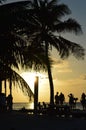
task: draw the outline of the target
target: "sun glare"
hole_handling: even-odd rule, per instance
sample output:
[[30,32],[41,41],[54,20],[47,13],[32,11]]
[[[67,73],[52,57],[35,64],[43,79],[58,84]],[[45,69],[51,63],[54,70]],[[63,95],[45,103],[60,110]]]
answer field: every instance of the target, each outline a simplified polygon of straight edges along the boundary
[[23,72],[21,75],[30,87],[33,92],[34,92],[34,87],[35,77],[38,76],[40,78],[38,79],[43,78],[46,76],[40,73],[30,72],[32,73],[28,72]]

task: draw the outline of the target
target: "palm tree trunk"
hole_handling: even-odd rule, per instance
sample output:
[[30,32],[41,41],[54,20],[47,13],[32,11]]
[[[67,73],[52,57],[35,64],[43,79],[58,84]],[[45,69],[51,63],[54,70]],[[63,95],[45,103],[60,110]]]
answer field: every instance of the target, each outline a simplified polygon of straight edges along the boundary
[[46,42],[46,61],[47,65],[48,75],[50,87],[50,105],[53,106],[54,104],[54,88],[52,75],[50,63],[48,55],[48,44]]
[[[54,103],[54,89],[52,76],[51,69],[49,63],[47,63],[48,75],[50,87],[50,104],[53,105]],[[48,62],[49,62],[49,61],[48,60]]]

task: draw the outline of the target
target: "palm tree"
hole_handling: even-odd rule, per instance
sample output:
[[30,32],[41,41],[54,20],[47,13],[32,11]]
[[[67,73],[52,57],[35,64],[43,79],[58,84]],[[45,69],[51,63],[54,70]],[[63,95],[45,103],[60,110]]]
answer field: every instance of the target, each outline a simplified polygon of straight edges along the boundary
[[[24,8],[22,7],[28,3],[27,1],[21,2],[12,3],[1,5],[0,6],[0,39],[0,43],[2,47],[0,49],[0,59],[1,69],[5,70],[3,68],[4,65],[7,69],[4,71],[0,71],[0,72],[4,77],[4,81],[5,79],[9,78],[10,80],[10,89],[11,87],[11,82],[14,81],[14,74],[15,76],[16,81],[17,81],[21,83],[21,78],[18,73],[14,72],[14,70],[12,68],[14,67],[18,69],[20,64],[22,67],[28,68],[26,67],[30,68],[34,67],[35,70],[40,69],[46,69],[45,61],[44,56],[44,51],[43,47],[36,47],[29,45],[27,47],[27,41],[24,37],[19,34],[21,29],[22,33],[23,31],[23,25],[20,26],[20,20],[18,20],[19,16],[19,12],[21,10],[20,8],[21,6],[23,12],[23,10]],[[26,92],[31,93],[30,88],[24,85]],[[0,81],[2,81],[3,79],[1,76]],[[22,12],[21,12],[20,14],[22,14]],[[23,88],[22,90],[24,90]],[[7,76],[8,74],[8,77]],[[23,79],[22,80],[23,82]],[[29,95],[30,97],[30,94]]]
[[[28,15],[27,19],[29,19],[28,22],[28,23],[32,24],[32,25],[30,29],[29,25],[26,30],[26,34],[27,34],[29,39],[31,39],[31,44],[33,45],[40,46],[45,46],[45,54],[47,67],[49,80],[50,86],[50,104],[53,105],[54,103],[54,88],[52,75],[51,66],[49,60],[49,53],[52,49],[53,46],[57,51],[62,59],[66,58],[71,54],[72,54],[77,58],[81,58],[83,59],[85,54],[82,46],[78,44],[73,42],[66,39],[62,36],[61,37],[61,33],[66,32],[72,32],[76,34],[78,34],[82,33],[82,30],[80,25],[75,19],[69,18],[65,20],[61,19],[66,15],[69,15],[71,12],[67,5],[63,4],[59,4],[58,0],[34,0],[32,1],[31,2],[31,6],[27,8]],[[28,31],[27,29],[29,29],[30,35],[28,35]]]

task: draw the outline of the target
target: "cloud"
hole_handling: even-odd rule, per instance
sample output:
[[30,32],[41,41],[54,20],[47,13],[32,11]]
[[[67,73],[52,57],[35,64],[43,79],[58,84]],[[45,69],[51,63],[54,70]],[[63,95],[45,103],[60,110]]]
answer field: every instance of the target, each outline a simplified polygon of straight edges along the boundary
[[86,80],[86,74],[84,75],[83,76],[83,80]]
[[[76,89],[75,90],[75,92],[77,88],[81,87],[82,89],[85,88],[86,89],[85,85],[86,87],[86,83],[85,80],[83,80],[79,78],[72,78],[70,79],[61,80],[59,79],[54,80],[54,83],[56,87],[58,84],[58,87],[62,87],[63,88],[64,87],[69,89],[72,88]],[[68,88],[68,87],[69,87],[69,88]]]
[[86,75],[84,75],[84,80],[86,80]]
[[[53,58],[54,64],[53,63],[53,68],[54,72],[65,73],[71,73],[72,72],[72,68],[71,70],[70,65],[68,61],[64,60],[58,60],[55,58]],[[57,70],[57,71],[56,72],[56,70]]]
[[64,69],[60,69],[56,72],[63,73],[71,73],[73,71],[70,69],[66,69],[62,70]]
[[86,80],[86,74],[84,74],[80,76],[82,78],[80,79]]

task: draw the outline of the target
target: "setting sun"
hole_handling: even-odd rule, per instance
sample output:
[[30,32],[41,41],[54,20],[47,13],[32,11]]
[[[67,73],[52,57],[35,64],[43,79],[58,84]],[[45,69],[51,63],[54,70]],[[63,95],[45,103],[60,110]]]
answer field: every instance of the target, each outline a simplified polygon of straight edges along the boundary
[[30,72],[32,73],[28,72],[23,72],[21,75],[28,84],[33,92],[34,92],[34,87],[35,77],[38,76],[39,78],[39,83],[43,83],[41,81],[41,79],[46,78],[45,75],[41,74],[42,73]]
[[21,75],[28,84],[33,92],[34,89],[34,85],[35,77],[35,73],[25,72],[21,74]]
[[[38,84],[38,100],[42,102],[43,101],[49,101],[49,92],[50,94],[49,87],[49,83],[47,75],[47,73],[32,72],[31,72],[27,72],[29,71],[21,73],[21,75],[28,84],[34,94],[34,87],[35,77],[38,76],[39,77]],[[46,95],[48,96],[45,96]]]

